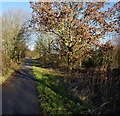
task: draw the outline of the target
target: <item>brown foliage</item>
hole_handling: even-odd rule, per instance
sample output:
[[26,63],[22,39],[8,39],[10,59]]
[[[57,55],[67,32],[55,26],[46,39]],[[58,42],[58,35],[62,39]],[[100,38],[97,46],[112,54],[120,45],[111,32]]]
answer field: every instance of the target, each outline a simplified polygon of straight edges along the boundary
[[[114,29],[116,22],[112,19],[117,17],[118,16],[115,11],[116,7],[116,5],[115,4],[113,8],[109,8],[108,10],[102,10],[102,8],[104,8],[107,3],[103,2],[88,2],[84,3],[74,2],[30,2],[31,6],[33,10],[32,22],[37,30],[40,31],[44,31],[51,32],[59,37],[58,41],[57,43],[61,46],[65,46],[67,49],[66,51],[64,50],[60,50],[64,52],[68,51],[67,52],[69,53],[66,54],[68,58],[68,64],[70,64],[70,60],[74,57],[77,51],[81,51],[83,53],[81,54],[87,55],[88,51],[90,53],[92,48],[99,47],[100,45],[99,39],[102,38],[113,31],[118,31],[118,27]],[[82,58],[83,56],[84,55],[82,55],[78,57]],[[91,56],[89,53],[89,57]],[[114,9],[113,11],[111,10]]]

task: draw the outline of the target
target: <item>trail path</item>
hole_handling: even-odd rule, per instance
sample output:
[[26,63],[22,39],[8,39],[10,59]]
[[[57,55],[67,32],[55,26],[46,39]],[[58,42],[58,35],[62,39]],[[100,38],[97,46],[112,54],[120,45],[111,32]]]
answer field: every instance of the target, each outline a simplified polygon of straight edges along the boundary
[[11,78],[10,82],[5,85],[2,86],[2,114],[25,114],[32,115],[37,116],[35,115],[40,115],[40,110],[38,102],[38,96],[36,87],[36,83],[34,78],[31,66],[31,59],[28,59],[24,64],[22,67],[22,69],[16,73],[12,79]]

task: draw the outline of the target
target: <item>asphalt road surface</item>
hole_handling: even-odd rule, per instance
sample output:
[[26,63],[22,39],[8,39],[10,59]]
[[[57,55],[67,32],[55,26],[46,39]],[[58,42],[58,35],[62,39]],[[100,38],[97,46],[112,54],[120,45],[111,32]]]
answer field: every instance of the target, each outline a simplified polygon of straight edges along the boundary
[[24,64],[22,67],[22,69],[16,73],[12,79],[6,84],[2,86],[2,112],[3,116],[7,114],[22,115],[34,115],[32,116],[40,115],[40,110],[38,100],[38,96],[36,86],[37,86],[35,80],[31,67],[31,59],[28,59]]

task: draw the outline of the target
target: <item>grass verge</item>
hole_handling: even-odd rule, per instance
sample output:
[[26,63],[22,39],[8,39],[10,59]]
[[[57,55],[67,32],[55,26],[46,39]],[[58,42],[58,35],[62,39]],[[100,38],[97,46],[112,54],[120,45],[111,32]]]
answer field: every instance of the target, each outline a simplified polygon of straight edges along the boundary
[[15,65],[15,68],[14,66],[15,69],[10,69],[9,72],[1,77],[0,78],[0,84],[4,84],[2,83],[6,82],[7,79],[12,76],[15,72],[15,70],[19,70],[19,68],[23,65],[26,60],[26,58],[22,63]]
[[48,115],[51,116],[55,115],[59,116],[76,115],[84,116],[88,115],[88,107],[85,105],[80,101],[79,101],[70,94],[66,89],[62,81],[64,77],[64,76],[59,73],[52,70],[44,69],[46,68],[41,68],[39,64],[36,60],[32,60],[32,66],[34,74],[36,78],[37,84],[37,88],[39,97],[39,101],[40,107],[41,108],[44,115]]

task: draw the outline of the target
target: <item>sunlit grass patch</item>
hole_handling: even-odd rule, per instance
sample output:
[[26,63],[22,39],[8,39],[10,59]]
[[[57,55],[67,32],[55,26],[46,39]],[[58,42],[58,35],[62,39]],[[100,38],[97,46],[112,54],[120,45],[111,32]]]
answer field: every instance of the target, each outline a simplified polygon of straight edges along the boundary
[[11,76],[14,72],[14,70],[10,70],[7,74],[1,77],[0,78],[0,84],[1,84],[7,80],[7,77]]
[[62,75],[56,72],[56,74],[54,71],[50,71],[47,69],[34,66],[34,62],[33,64],[33,71],[36,77],[37,81],[37,88],[39,96],[39,101],[40,107],[42,110],[44,114],[49,115],[63,115],[65,116],[69,114],[70,115],[84,115],[88,113],[87,107],[80,102],[75,101],[72,96],[66,89],[64,85],[61,81],[62,78],[65,78]]

